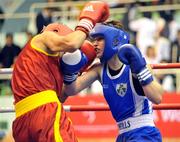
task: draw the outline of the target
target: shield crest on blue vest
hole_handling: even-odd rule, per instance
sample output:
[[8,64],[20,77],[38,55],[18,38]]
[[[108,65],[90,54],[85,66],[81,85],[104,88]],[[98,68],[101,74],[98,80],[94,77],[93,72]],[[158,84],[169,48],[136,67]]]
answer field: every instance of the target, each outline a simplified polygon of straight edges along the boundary
[[119,83],[121,84],[117,84],[116,87],[116,91],[119,96],[124,97],[127,91],[127,83]]

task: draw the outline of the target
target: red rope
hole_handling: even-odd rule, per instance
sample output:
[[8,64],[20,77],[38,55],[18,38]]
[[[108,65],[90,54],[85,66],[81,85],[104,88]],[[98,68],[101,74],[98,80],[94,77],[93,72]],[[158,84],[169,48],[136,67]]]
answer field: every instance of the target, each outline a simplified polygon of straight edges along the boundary
[[[64,105],[65,112],[66,111],[74,112],[77,111],[75,112],[80,111],[109,111],[109,109],[108,105],[99,106],[97,105],[92,106],[88,105]],[[158,105],[153,105],[153,109],[156,110],[180,110],[180,104],[176,103],[177,104],[164,104],[166,103]],[[14,109],[10,108],[0,108],[0,113],[3,113],[14,112]]]
[[158,105],[153,105],[153,109],[156,110],[176,110],[180,109],[180,104],[177,103],[173,104],[164,104],[166,103]]
[[[66,111],[71,111],[69,112],[76,111],[109,111],[109,109],[108,105],[101,106],[97,106],[81,105],[73,105],[75,106],[70,106],[70,109],[69,110],[65,108]],[[180,109],[180,104],[161,104],[159,105],[153,105],[153,109],[156,110],[176,110]]]
[[176,68],[180,68],[180,63],[162,63],[158,64],[151,64],[151,67],[154,69],[169,69],[172,68],[170,69]]

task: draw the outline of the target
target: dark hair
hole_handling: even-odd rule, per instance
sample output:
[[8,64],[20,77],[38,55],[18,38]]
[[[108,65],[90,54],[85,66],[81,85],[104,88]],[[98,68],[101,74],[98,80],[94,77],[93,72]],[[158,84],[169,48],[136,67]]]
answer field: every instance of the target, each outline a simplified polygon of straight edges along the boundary
[[119,21],[111,20],[113,21],[109,21],[102,23],[105,25],[106,25],[117,28],[118,29],[124,30],[124,28],[121,22]]
[[144,12],[143,15],[144,17],[149,18],[151,19],[152,17],[152,13],[150,12]]
[[9,37],[13,38],[13,34],[11,33],[7,33],[6,36],[6,38]]

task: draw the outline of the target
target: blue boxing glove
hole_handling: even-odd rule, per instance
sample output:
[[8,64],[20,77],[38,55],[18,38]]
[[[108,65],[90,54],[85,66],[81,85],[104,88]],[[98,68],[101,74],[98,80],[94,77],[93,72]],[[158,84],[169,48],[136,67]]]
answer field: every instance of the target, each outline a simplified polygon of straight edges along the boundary
[[119,48],[118,52],[118,56],[120,60],[121,61],[125,64],[130,65],[131,71],[137,75],[138,79],[143,86],[147,85],[153,81],[153,77],[151,73],[147,67],[146,66],[146,62],[139,49],[140,48],[138,48],[131,44],[125,44],[120,47]]
[[78,75],[78,73],[82,67],[83,67],[87,64],[88,60],[86,56],[79,50],[74,51],[76,52],[70,53],[66,53],[63,55],[61,61],[60,59],[60,64],[62,72],[64,76],[64,83],[66,84],[70,84],[74,81],[75,81]]

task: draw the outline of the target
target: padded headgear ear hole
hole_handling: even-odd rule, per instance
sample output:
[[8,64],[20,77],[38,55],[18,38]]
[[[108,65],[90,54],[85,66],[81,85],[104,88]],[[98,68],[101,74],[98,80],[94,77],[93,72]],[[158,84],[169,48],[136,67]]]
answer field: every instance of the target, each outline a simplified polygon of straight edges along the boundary
[[57,23],[53,23],[51,24],[50,24],[42,30],[45,31],[51,31],[56,33],[61,36],[67,35],[68,34],[74,31],[65,25]]
[[58,33],[58,30],[53,30],[53,31]]

